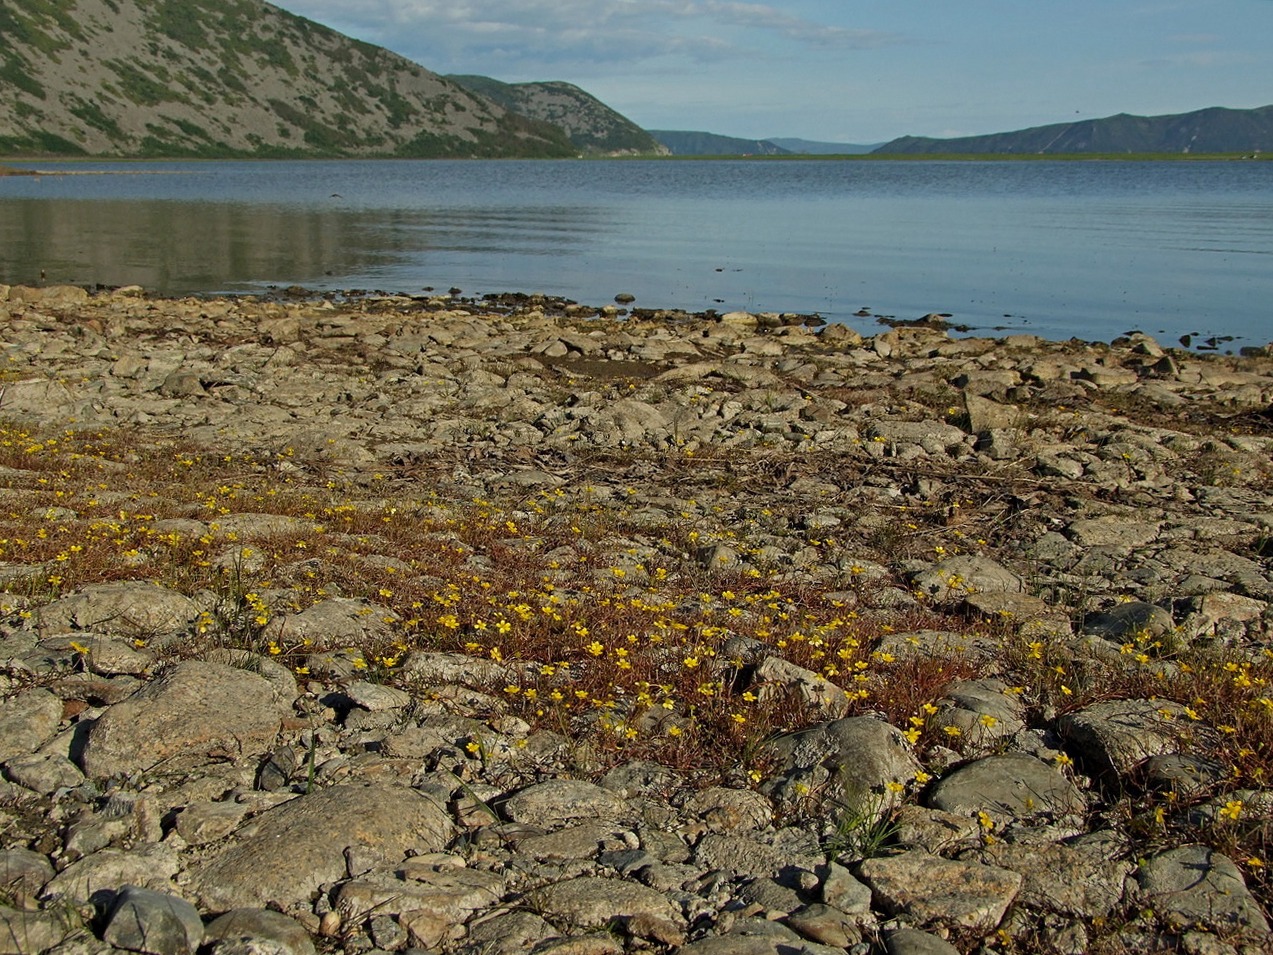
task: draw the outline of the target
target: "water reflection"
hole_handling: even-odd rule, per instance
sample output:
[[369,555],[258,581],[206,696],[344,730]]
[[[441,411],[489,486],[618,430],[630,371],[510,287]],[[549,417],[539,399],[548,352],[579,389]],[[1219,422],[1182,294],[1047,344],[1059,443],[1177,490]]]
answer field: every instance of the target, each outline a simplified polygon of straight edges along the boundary
[[435,265],[440,271],[449,255],[565,257],[579,251],[602,227],[600,211],[579,205],[514,209],[402,210],[153,201],[11,199],[0,203],[0,283],[13,284],[36,281],[42,272],[49,283],[137,285],[174,294],[255,289],[267,283],[338,287],[363,285],[388,276],[427,276]]

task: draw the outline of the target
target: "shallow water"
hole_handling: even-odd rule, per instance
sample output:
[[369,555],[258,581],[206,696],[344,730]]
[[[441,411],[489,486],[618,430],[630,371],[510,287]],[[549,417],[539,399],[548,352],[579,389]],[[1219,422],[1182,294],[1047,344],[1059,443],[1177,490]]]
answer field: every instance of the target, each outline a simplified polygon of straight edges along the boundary
[[977,330],[1105,340],[1137,327],[1173,343],[1182,335],[1233,337],[1227,348],[1273,339],[1273,162],[1132,162],[560,161],[326,161],[322,162],[59,163],[14,164],[74,174],[0,178],[0,282],[57,282],[142,285],[161,292],[259,291],[270,285],[397,291],[458,287],[468,294],[508,291],[543,292],[601,305],[621,291],[637,295],[637,306],[815,312],[872,333],[878,326],[858,310],[908,319],[939,311]]

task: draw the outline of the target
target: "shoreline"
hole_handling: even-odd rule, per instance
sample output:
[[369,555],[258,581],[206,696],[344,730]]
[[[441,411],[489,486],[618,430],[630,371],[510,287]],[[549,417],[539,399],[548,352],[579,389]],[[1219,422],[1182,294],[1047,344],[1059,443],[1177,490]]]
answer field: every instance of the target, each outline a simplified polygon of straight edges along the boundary
[[[233,909],[262,933],[292,931],[331,949],[721,953],[971,951],[1262,951],[1270,942],[1273,852],[1273,358],[1195,354],[1134,334],[1112,344],[952,337],[929,322],[861,334],[794,315],[620,314],[536,295],[489,302],[403,296],[161,298],[138,289],[0,288],[2,571],[7,685],[4,715],[27,734],[4,760],[4,794],[22,811],[5,836],[32,871],[28,908],[0,919],[64,938],[109,935],[127,881],[190,906],[201,934]],[[53,912],[90,884],[106,896],[92,925],[58,928]]]

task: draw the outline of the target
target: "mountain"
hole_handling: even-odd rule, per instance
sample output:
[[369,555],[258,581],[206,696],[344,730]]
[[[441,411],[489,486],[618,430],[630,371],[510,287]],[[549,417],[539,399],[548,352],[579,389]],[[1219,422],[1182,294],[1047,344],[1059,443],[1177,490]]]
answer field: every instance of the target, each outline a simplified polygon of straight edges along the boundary
[[449,75],[447,79],[519,115],[562,128],[579,151],[593,155],[667,154],[668,150],[633,122],[577,86],[559,81],[509,84],[485,76],[469,75]]
[[787,138],[771,137],[765,141],[773,144],[794,154],[817,155],[843,155],[864,154],[872,152],[883,144],[859,144],[813,141],[797,138]]
[[706,132],[686,131],[649,130],[650,135],[676,156],[711,155],[784,155],[789,152],[769,141],[740,139]]
[[902,136],[873,150],[878,154],[972,154],[991,153],[1014,154],[1137,153],[1216,153],[1273,150],[1273,105],[1260,108],[1240,110],[1215,107],[1187,113],[1149,117],[1121,114],[1105,118],[1044,126],[996,134],[948,139]]
[[384,49],[363,43],[258,0],[0,0],[0,154],[72,154],[106,156],[574,156],[578,152],[560,129],[522,117]]

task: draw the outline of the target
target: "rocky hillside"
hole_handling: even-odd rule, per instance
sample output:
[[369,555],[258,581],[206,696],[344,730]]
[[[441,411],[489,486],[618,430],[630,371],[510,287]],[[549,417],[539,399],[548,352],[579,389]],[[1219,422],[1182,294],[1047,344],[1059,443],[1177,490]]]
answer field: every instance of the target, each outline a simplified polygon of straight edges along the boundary
[[569,156],[578,152],[559,129],[518,116],[391,52],[352,39],[260,0],[65,0],[56,4],[0,0],[0,154],[33,154],[123,156]]
[[1273,150],[1273,105],[1261,108],[1242,110],[1211,108],[1188,113],[1150,117],[1121,114],[1100,119],[1050,125],[1022,130],[981,136],[941,139],[921,137],[903,137],[880,146],[875,152],[881,154],[959,154],[982,153],[1024,154],[1125,153],[1211,153]]
[[484,76],[470,75],[454,75],[446,78],[526,119],[551,124],[564,130],[572,143],[583,152],[596,155],[668,154],[667,149],[633,122],[577,86],[559,81],[510,84]]

